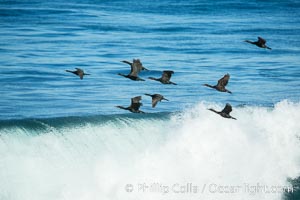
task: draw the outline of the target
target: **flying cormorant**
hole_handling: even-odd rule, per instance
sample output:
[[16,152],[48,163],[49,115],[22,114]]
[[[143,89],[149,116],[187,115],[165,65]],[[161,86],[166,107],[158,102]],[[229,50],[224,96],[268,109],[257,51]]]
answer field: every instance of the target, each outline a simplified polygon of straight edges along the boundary
[[258,40],[254,42],[253,41],[245,40],[245,42],[256,45],[257,46],[261,48],[266,48],[271,50],[271,48],[267,46],[266,45],[266,40],[260,37],[258,37]]
[[204,86],[205,86],[218,90],[216,91],[225,92],[232,93],[232,92],[226,89],[225,86],[227,85],[230,78],[230,76],[231,75],[227,74],[225,75],[220,79],[218,80],[218,84],[213,86],[208,84],[204,84]]
[[145,70],[149,70],[144,67],[143,66],[139,59],[133,59],[133,63],[132,63],[128,61],[120,61],[128,64],[131,66],[131,70],[129,74],[127,75],[119,73],[117,74],[126,78],[128,78],[135,81],[145,81],[145,80],[140,78],[139,76],[138,78],[138,73],[139,75],[140,71]]
[[142,106],[142,102],[141,104],[140,101],[142,98],[141,96],[137,96],[132,98],[131,99],[131,105],[129,107],[117,106],[115,107],[122,109],[127,110],[134,113],[144,113],[143,111],[139,110],[140,106]]
[[83,76],[86,75],[91,75],[83,72],[85,71],[83,71],[83,70],[79,68],[75,68],[76,70],[75,71],[67,70],[65,71],[68,72],[72,73],[80,77],[80,79],[83,79]]
[[237,120],[235,119],[237,118],[235,118],[231,116],[230,115],[231,110],[232,112],[232,107],[228,102],[222,111],[220,111],[220,112],[213,109],[211,108],[207,110],[209,110],[214,112],[220,115],[225,118],[229,118]]
[[164,98],[165,97],[159,94],[151,94],[153,95],[149,94],[145,94],[145,95],[153,97],[152,98],[152,107],[154,108],[157,104],[158,102],[163,100],[170,101],[168,99]]
[[149,79],[161,82],[163,84],[169,84],[178,85],[175,83],[170,81],[171,77],[174,72],[175,71],[164,70],[166,71],[163,71],[161,78],[158,78],[148,77]]

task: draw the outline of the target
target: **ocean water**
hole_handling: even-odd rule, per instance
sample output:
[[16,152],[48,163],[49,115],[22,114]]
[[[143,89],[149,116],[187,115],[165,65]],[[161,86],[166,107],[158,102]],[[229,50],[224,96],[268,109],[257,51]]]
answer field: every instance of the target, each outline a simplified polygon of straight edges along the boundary
[[[258,0],[254,1],[199,0],[185,1],[102,0],[70,1],[0,0],[0,67],[1,71],[0,126],[0,199],[10,200],[121,199],[266,199],[300,199],[299,189],[300,155],[299,141],[300,131],[300,23],[300,2],[295,0],[279,1]],[[131,67],[119,61],[139,58],[148,70],[139,73],[144,82],[132,81],[116,74],[129,72]],[[232,76],[227,87],[233,94],[221,93],[201,85],[206,83],[214,85],[226,72]],[[132,97],[142,95],[142,110],[147,114],[135,114],[116,108],[117,105],[128,106]],[[147,79],[147,77],[160,77],[163,70],[174,70],[172,81],[179,85],[166,85]],[[227,102],[233,106],[232,115],[239,120],[225,119],[207,110],[212,107],[220,111]],[[159,103],[155,108],[151,108],[151,99],[143,93],[160,93],[171,101]],[[258,36],[265,38],[272,50],[262,49],[243,41],[256,40]],[[90,74],[82,80],[72,74],[64,71],[80,67]]]

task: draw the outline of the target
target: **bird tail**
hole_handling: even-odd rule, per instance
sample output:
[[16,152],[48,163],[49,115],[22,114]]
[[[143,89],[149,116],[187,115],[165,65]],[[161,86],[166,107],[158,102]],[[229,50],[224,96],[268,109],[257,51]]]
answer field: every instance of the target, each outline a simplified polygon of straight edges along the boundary
[[169,100],[163,97],[162,101],[163,100],[169,101]]
[[226,89],[226,92],[230,93],[231,95],[232,93],[232,92]]
[[266,48],[270,50],[271,50],[273,49],[267,46]]
[[148,71],[150,70],[144,67],[142,67],[142,70]]
[[237,120],[237,119],[231,116],[230,115],[231,119]]
[[137,81],[146,81],[144,79],[137,77]]
[[153,97],[151,96],[153,95],[146,93],[145,93],[145,95]]
[[73,73],[73,71],[67,70],[64,71],[68,72]]

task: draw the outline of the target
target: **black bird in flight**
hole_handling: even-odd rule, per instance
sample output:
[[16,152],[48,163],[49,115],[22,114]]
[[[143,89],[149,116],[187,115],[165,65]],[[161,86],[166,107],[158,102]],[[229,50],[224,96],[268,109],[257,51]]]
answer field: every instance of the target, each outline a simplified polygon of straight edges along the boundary
[[152,98],[152,107],[154,108],[157,104],[159,102],[163,100],[170,101],[168,99],[164,98],[165,97],[159,94],[145,94],[145,95],[153,97]]
[[245,40],[245,42],[255,45],[261,48],[264,48],[272,50],[271,49],[271,48],[267,46],[266,45],[266,40],[260,37],[258,37],[258,40],[254,42],[253,41]]
[[143,111],[139,110],[140,106],[144,105],[140,102],[142,98],[141,96],[137,96],[132,98],[131,99],[131,105],[127,107],[119,106],[115,106],[118,108],[122,109],[127,110],[133,113],[144,113]]
[[75,71],[67,70],[65,71],[68,72],[69,72],[74,74],[80,77],[80,79],[83,79],[83,76],[87,75],[91,75],[83,72],[85,71],[83,71],[83,70],[79,68],[75,68],[76,70]]
[[207,110],[209,110],[212,111],[220,115],[225,118],[229,118],[237,120],[235,119],[237,118],[235,118],[231,116],[230,115],[231,110],[232,112],[232,107],[228,102],[222,111],[217,111],[211,108]]
[[145,70],[149,70],[144,67],[143,66],[139,59],[133,59],[133,62],[132,63],[128,61],[120,61],[128,64],[131,66],[131,70],[129,74],[127,75],[119,73],[117,74],[126,78],[128,78],[135,81],[145,81],[145,80],[140,78],[139,76],[138,78],[138,73],[139,75],[140,71]]
[[161,82],[163,84],[169,84],[178,85],[175,83],[170,81],[171,77],[174,72],[175,71],[166,70],[164,71],[163,72],[161,78],[158,78],[148,77],[149,79]]
[[212,88],[218,90],[216,91],[225,92],[232,93],[232,92],[226,89],[225,86],[227,85],[230,78],[230,76],[231,75],[227,74],[225,75],[220,79],[218,81],[217,85],[211,86],[213,85],[205,84],[204,85],[204,86]]

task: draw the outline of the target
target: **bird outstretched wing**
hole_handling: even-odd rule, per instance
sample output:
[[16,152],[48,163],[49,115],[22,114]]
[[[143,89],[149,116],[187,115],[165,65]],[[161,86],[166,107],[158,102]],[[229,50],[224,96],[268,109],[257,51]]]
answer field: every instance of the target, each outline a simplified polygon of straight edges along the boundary
[[77,74],[80,78],[81,79],[83,79],[84,73],[84,71],[83,70],[79,68],[74,68],[78,71],[76,72]]
[[218,81],[218,86],[224,87],[228,84],[230,77],[230,76],[231,75],[227,74],[225,75],[220,79]]
[[267,43],[266,42],[266,40],[260,37],[258,37],[258,43],[263,44]]
[[227,103],[224,108],[221,112],[225,113],[229,115],[232,110],[232,106],[228,103]]
[[133,63],[131,65],[131,70],[130,75],[134,76],[138,76],[138,75],[142,69],[142,65],[139,59],[135,60],[136,59],[133,59]]
[[134,97],[131,99],[131,103],[139,103],[139,101],[143,98],[140,96],[135,96],[137,97]]
[[163,81],[169,81],[171,77],[174,72],[175,71],[163,71],[162,78]]
[[157,104],[158,102],[162,100],[163,96],[159,94],[154,94],[152,97],[152,107],[154,108]]

